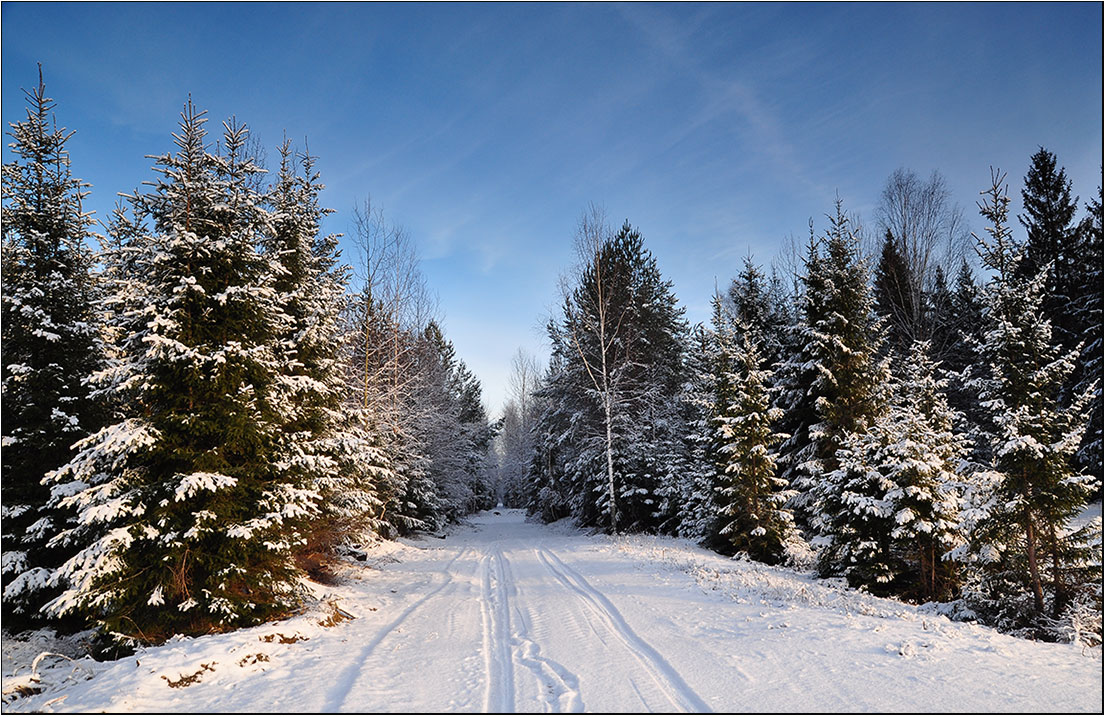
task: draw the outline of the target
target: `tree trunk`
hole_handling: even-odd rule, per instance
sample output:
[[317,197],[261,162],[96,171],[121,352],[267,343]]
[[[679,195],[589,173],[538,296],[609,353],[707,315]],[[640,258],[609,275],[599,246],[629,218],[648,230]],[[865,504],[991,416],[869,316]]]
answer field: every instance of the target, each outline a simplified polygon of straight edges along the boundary
[[608,487],[610,504],[611,526],[612,534],[618,534],[619,520],[613,463],[613,443],[611,425],[611,416],[610,395],[607,391],[604,402],[606,437],[606,450],[608,481]]
[[1044,614],[1044,599],[1037,558],[1035,541],[1036,539],[1035,532],[1030,511],[1026,508],[1023,519],[1027,538],[1028,554],[1028,560],[1034,594],[1035,608],[1037,615]]
[[1053,571],[1052,579],[1054,594],[1054,601],[1052,613],[1052,617],[1057,618],[1067,606],[1069,598],[1067,588],[1063,580],[1060,563],[1060,548],[1055,523],[1050,523],[1048,532]]

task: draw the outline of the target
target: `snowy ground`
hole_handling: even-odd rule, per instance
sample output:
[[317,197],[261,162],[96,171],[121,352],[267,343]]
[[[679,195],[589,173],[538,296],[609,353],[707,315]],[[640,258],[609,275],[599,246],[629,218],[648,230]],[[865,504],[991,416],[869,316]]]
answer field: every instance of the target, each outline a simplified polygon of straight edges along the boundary
[[[787,570],[728,560],[682,541],[663,538],[585,536],[565,527],[527,523],[519,511],[481,514],[448,538],[383,544],[338,587],[322,588],[331,604],[356,617],[342,620],[327,603],[296,618],[230,634],[178,640],[111,663],[43,658],[37,667],[41,682],[29,682],[30,662],[43,646],[4,639],[4,711],[223,712],[657,711],[798,712],[1103,712],[1102,650],[1084,654],[1076,646],[1034,643],[946,619],[893,601],[877,599]],[[18,699],[7,693],[20,683],[43,691]]]

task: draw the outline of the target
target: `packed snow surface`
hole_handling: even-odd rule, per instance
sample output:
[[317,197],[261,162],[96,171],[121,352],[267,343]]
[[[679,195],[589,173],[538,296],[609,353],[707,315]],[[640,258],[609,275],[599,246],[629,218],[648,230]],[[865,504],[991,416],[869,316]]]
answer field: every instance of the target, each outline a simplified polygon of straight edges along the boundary
[[[176,640],[110,663],[44,657],[31,680],[31,662],[45,644],[4,639],[5,711],[216,712],[565,712],[704,712],[1102,712],[1102,651],[1016,639],[973,624],[954,623],[927,610],[869,596],[789,570],[728,559],[671,538],[586,536],[566,526],[529,523],[520,511],[502,510],[481,514],[448,537],[381,544],[363,562],[347,569],[343,585],[318,588],[320,605],[295,618],[228,634]],[[22,698],[8,693],[21,684],[42,691]]]

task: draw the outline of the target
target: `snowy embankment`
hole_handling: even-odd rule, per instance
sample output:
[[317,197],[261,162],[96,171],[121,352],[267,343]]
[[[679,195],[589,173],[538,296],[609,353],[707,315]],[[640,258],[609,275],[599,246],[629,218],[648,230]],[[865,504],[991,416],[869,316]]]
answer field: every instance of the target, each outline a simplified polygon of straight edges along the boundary
[[[37,664],[38,682],[30,680],[31,662],[48,644],[3,640],[5,711],[207,712],[706,711],[1102,712],[1102,651],[1015,639],[976,625],[956,623],[923,609],[872,597],[791,571],[723,558],[683,541],[665,538],[585,536],[564,527],[529,524],[516,510],[482,514],[447,538],[378,545],[364,564],[348,566],[343,585],[318,588],[320,604],[296,618],[228,634],[177,640],[110,663],[45,657]],[[17,698],[10,690],[21,685],[40,692]]]

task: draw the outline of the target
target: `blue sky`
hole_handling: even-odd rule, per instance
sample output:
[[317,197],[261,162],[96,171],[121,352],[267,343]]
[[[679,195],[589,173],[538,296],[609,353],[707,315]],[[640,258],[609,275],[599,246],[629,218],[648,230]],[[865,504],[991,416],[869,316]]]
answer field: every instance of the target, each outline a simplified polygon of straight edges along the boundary
[[69,143],[75,174],[94,184],[88,206],[105,218],[117,195],[153,177],[146,155],[165,152],[188,92],[216,124],[233,113],[272,149],[285,132],[296,141],[306,136],[325,181],[330,231],[350,232],[351,209],[368,196],[417,240],[430,286],[439,294],[447,334],[485,385],[485,399],[494,414],[501,405],[509,359],[519,345],[544,356],[541,324],[556,300],[558,275],[570,264],[573,227],[589,201],[602,204],[615,224],[627,217],[641,231],[692,320],[705,320],[715,281],[725,286],[747,252],[767,264],[788,236],[805,237],[809,217],[820,230],[836,196],[869,222],[881,188],[895,168],[942,172],[974,230],[983,227],[973,207],[993,165],[1009,172],[1014,213],[1020,209],[1019,185],[1038,144],[1056,153],[1084,201],[1098,190],[1102,160],[1103,61],[1101,3],[931,4],[292,4],[66,4],[5,2],[2,7],[2,111],[5,124],[22,116],[22,87],[33,86],[39,61],[60,123],[78,132]]

